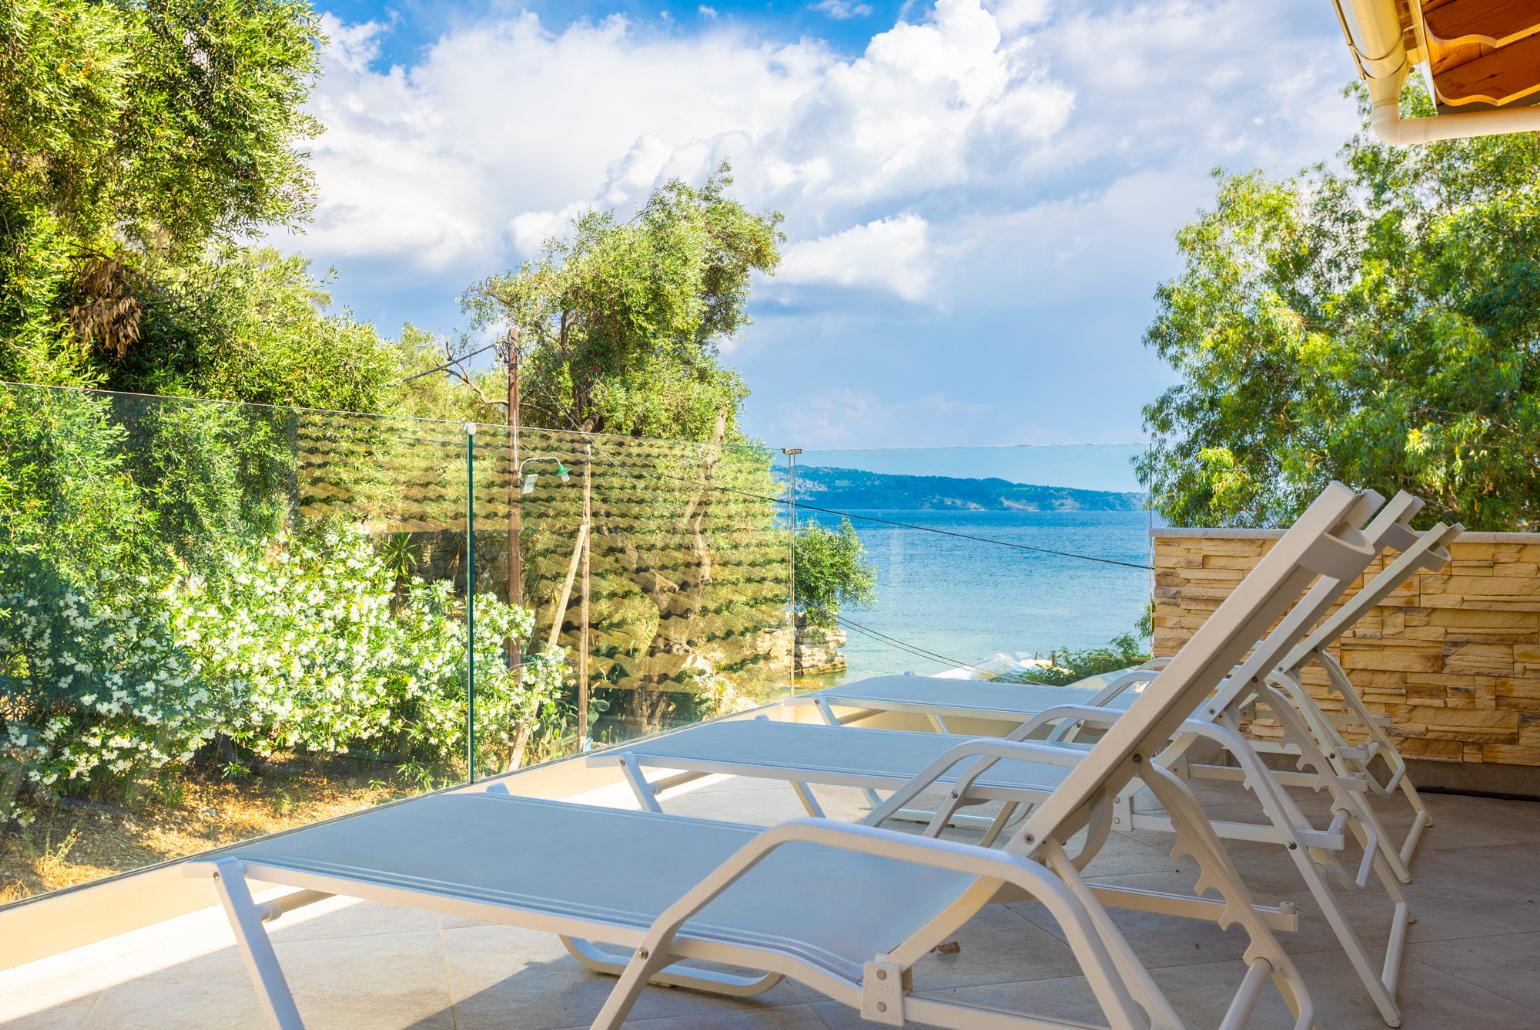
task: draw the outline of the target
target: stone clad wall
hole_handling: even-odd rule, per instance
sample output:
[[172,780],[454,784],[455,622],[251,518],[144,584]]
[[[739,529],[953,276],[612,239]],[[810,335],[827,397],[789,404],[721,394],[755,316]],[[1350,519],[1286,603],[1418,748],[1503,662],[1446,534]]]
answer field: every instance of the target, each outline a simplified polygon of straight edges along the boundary
[[[1390,715],[1404,755],[1433,762],[1488,766],[1492,791],[1540,783],[1540,754],[1540,533],[1469,533],[1451,545],[1451,566],[1415,577],[1362,620],[1334,651],[1372,710]],[[1277,531],[1155,530],[1155,654],[1173,654],[1279,536]],[[1325,676],[1315,669],[1305,682],[1321,697]],[[1483,786],[1466,775],[1456,778],[1465,786]],[[1384,567],[1381,559],[1370,568],[1371,577]]]

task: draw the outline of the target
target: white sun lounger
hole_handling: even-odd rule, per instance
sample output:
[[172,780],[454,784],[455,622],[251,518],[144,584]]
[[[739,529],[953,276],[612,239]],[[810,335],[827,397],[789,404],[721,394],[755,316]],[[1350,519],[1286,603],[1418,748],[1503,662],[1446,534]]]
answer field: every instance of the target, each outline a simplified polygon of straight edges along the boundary
[[[1463,531],[1462,526],[1439,524],[1424,532],[1411,531],[1406,523],[1423,505],[1403,492],[1385,510],[1396,518],[1380,518],[1366,531],[1381,549],[1394,548],[1399,552],[1386,568],[1311,632],[1266,676],[1293,702],[1320,747],[1346,784],[1385,796],[1399,790],[1412,805],[1415,820],[1400,845],[1381,832],[1376,838],[1397,879],[1410,883],[1408,863],[1431,817],[1406,774],[1406,765],[1381,722],[1370,713],[1343,669],[1327,650],[1352,626],[1418,572],[1442,567],[1448,560],[1447,545]],[[1019,725],[1036,717],[1032,734],[1051,740],[1075,740],[1081,724],[1061,717],[1043,718],[1044,713],[1062,712],[1065,704],[1125,710],[1165,661],[1160,659],[1095,686],[1018,684],[911,676],[877,677],[802,695],[787,703],[815,705],[827,724],[857,723],[885,711],[924,715],[937,732],[949,732],[948,720],[970,719]],[[1314,660],[1328,673],[1331,689],[1341,695],[1346,711],[1340,717],[1324,712],[1300,682],[1301,669]],[[1279,785],[1319,789],[1314,774],[1274,770]],[[1192,767],[1199,776],[1232,778],[1235,771],[1201,765]],[[1384,763],[1389,773],[1382,781],[1374,776],[1369,765],[1376,760]],[[1251,745],[1261,753],[1297,748],[1278,748],[1263,740]],[[1364,744],[1349,743],[1348,733],[1368,738]],[[1145,819],[1135,828],[1160,829]],[[927,820],[931,813],[904,813]]]
[[[1183,727],[1162,762],[1186,765],[1186,751],[1198,740],[1212,741],[1234,756],[1238,767],[1209,767],[1215,775],[1229,772],[1252,788],[1269,823],[1224,822],[1214,825],[1219,835],[1283,844],[1327,917],[1365,987],[1392,1026],[1400,1021],[1395,996],[1409,909],[1380,843],[1381,829],[1359,794],[1344,784],[1290,706],[1270,688],[1255,685],[1256,670],[1276,667],[1339,597],[1348,581],[1326,581],[1318,584]],[[590,756],[590,764],[620,764],[641,803],[657,811],[659,793],[700,775],[725,773],[785,780],[794,787],[811,814],[821,814],[808,784],[856,786],[870,791],[921,782],[950,786],[942,807],[932,818],[929,833],[939,833],[961,804],[998,799],[1006,802],[985,833],[986,846],[998,834],[1017,805],[1033,805],[1063,782],[1064,772],[1046,764],[1015,764],[1008,770],[979,761],[974,739],[955,735],[885,731],[853,727],[752,720],[697,726]],[[1317,830],[1283,789],[1280,780],[1292,777],[1271,770],[1241,731],[1236,713],[1259,693],[1272,709],[1282,705],[1286,739],[1301,759],[1299,781],[1330,794],[1334,808],[1330,826]],[[1320,870],[1334,872],[1344,884],[1360,888],[1375,874],[1391,901],[1391,945],[1385,962],[1377,968]],[[1006,740],[1021,740],[1058,719],[1089,722],[1104,730],[1118,722],[1123,711],[1058,704],[1021,724]],[[1169,814],[1137,812],[1132,788],[1117,795],[1113,819],[1118,828],[1173,830]],[[1402,494],[1372,521],[1366,535],[1372,542],[1395,536],[1421,505]],[[1356,876],[1343,872],[1333,855],[1345,847],[1344,829],[1351,830],[1364,852]],[[878,806],[867,820],[875,824],[898,812],[917,792],[907,786]],[[649,767],[673,773],[650,784],[644,773]],[[1131,691],[1117,696],[1132,707]],[[1011,689],[1001,684],[977,684],[984,688]],[[1138,895],[1131,900],[1137,908],[1148,899]],[[1378,548],[1362,562],[1366,568]]]
[[[1425,829],[1432,824],[1432,816],[1407,774],[1407,763],[1386,731],[1384,723],[1370,712],[1340,662],[1327,650],[1350,627],[1419,571],[1437,571],[1450,561],[1448,547],[1463,531],[1461,524],[1439,525],[1425,532],[1417,543],[1403,550],[1378,576],[1301,641],[1269,677],[1295,704],[1338,771],[1345,776],[1362,775],[1372,793],[1386,798],[1400,792],[1413,809],[1413,822],[1391,862],[1404,883],[1410,881],[1409,865]],[[1340,718],[1321,710],[1302,683],[1303,670],[1312,663],[1318,664],[1328,676],[1328,689],[1340,696],[1345,710]],[[1378,761],[1387,772],[1383,779],[1375,776],[1374,767]],[[1363,744],[1351,743],[1348,736],[1363,737]]]
[[[1400,551],[1383,570],[1296,644],[1274,670],[1266,673],[1266,679],[1292,702],[1322,752],[1344,782],[1384,797],[1400,791],[1412,805],[1414,820],[1400,845],[1384,832],[1368,803],[1362,806],[1388,863],[1401,883],[1411,882],[1409,862],[1432,817],[1407,775],[1407,766],[1379,719],[1371,714],[1340,664],[1327,650],[1360,620],[1419,572],[1440,569],[1450,561],[1447,546],[1463,532],[1463,526],[1440,523],[1421,533],[1403,536],[1396,525],[1379,542]],[[1328,675],[1330,688],[1342,697],[1345,710],[1340,716],[1325,712],[1302,684],[1302,669],[1313,661],[1321,665]],[[1127,708],[1122,691],[1138,691],[1165,663],[1159,660],[1120,676],[1099,690],[1104,700],[1101,707]],[[1300,755],[1296,745],[1252,738],[1252,747],[1259,752]],[[1050,740],[1075,740],[1077,723],[1063,719],[1046,737]],[[1314,786],[1314,775],[1273,772],[1280,785]],[[1027,735],[1041,735],[1049,721],[1045,707],[1023,731]],[[1372,765],[1377,760],[1389,771],[1383,782],[1374,776]],[[1199,775],[1225,775],[1225,770],[1198,766]],[[1362,745],[1349,742],[1348,733],[1366,738]]]
[[[1112,1027],[1181,1026],[1181,1021],[1081,877],[1064,844],[1084,828],[1094,840],[1110,831],[1111,799],[1137,776],[1153,790],[1174,818],[1178,849],[1196,860],[1203,882],[1220,892],[1226,917],[1248,932],[1247,967],[1223,1026],[1242,1026],[1271,979],[1304,1029],[1314,1024],[1313,1010],[1299,972],[1273,936],[1184,783],[1150,760],[1267,627],[1319,576],[1349,578],[1370,549],[1354,527],[1364,497],[1333,483],[1095,746],[1085,753],[1031,742],[989,741],[982,752],[1004,762],[1073,756],[1066,777],[1000,850],[823,820],[799,820],[765,829],[473,792],[425,797],[225,850],[187,863],[188,875],[212,876],[271,1024],[285,1030],[303,1025],[262,922],[325,896],[343,895],[479,918],[559,934],[586,965],[621,977],[593,1025],[618,1027],[648,981],[747,995],[786,975],[860,1010],[864,1018],[894,1026],[917,1020],[949,1028],[1072,1026],[913,994],[912,965],[994,899],[1036,897],[1056,920]],[[259,906],[250,893],[252,880],[299,890]],[[745,978],[693,968],[687,961],[720,963],[764,972]]]

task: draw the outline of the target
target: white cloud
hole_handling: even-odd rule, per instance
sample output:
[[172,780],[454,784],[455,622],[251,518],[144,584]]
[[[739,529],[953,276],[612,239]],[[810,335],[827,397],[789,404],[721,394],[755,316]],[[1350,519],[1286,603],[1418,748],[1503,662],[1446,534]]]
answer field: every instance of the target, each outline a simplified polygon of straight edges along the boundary
[[1137,283],[1145,293],[1170,272],[1174,251],[1173,229],[1191,218],[1212,193],[1208,179],[1150,168],[1119,177],[1105,187],[1012,210],[998,209],[958,218],[945,227],[945,237],[933,240],[938,252],[948,255],[946,281],[933,284],[930,295],[948,302],[1004,308],[1020,305],[1024,295],[1051,304],[1089,300],[1119,292],[1127,283]]
[[853,0],[821,0],[812,5],[812,9],[819,11],[836,20],[848,20],[854,18],[870,16],[873,12],[871,5]]
[[992,5],[992,10],[1003,31],[1011,32],[1046,21],[1052,10],[1051,0],[997,0]]
[[793,244],[785,250],[777,281],[794,285],[816,283],[890,291],[907,300],[918,301],[924,299],[932,278],[931,254],[926,220],[912,212],[878,220],[826,236]]
[[313,146],[322,199],[307,247],[330,258],[390,254],[429,270],[507,261],[510,247],[529,255],[543,234],[562,227],[570,213],[592,203],[626,209],[670,175],[698,179],[723,158],[734,161],[739,194],[752,204],[785,210],[793,237],[824,235],[865,224],[864,211],[931,191],[965,187],[992,148],[1028,146],[1059,131],[1073,103],[1072,92],[1003,41],[994,19],[976,0],[940,0],[931,19],[878,33],[861,56],[844,58],[815,41],[772,44],[729,27],[693,37],[650,33],[618,17],[550,32],[532,13],[471,25],[442,35],[413,68],[372,68],[383,24],[345,25],[327,15],[325,30],[341,43],[330,51],[314,107],[328,130]]
[[[328,129],[313,147],[322,200],[305,248],[324,261],[380,257],[432,274],[477,275],[537,252],[541,240],[590,206],[630,207],[670,175],[698,179],[723,158],[734,162],[738,194],[754,206],[782,209],[794,248],[808,240],[808,256],[837,239],[853,246],[868,228],[930,223],[936,238],[1038,205],[1074,202],[1133,173],[1157,167],[1199,183],[1208,165],[1314,157],[1347,132],[1353,115],[1333,94],[1344,72],[1327,58],[1323,66],[1250,0],[1156,0],[1100,13],[1040,0],[940,0],[922,16],[874,35],[862,54],[844,57],[812,39],[777,44],[728,25],[696,35],[655,32],[618,17],[551,30],[530,12],[472,22],[444,33],[412,67],[376,67],[386,23],[347,24],[325,15],[323,29],[332,40],[314,107]],[[913,260],[889,263],[903,278],[889,289],[911,299],[924,292],[925,273]],[[822,280],[867,288],[874,274],[846,271]]]
[[[319,264],[342,268],[341,298],[349,301],[349,265],[368,260],[382,292],[403,283],[450,298],[476,279],[536,254],[542,241],[594,206],[628,211],[669,176],[698,181],[724,158],[733,162],[736,196],[755,209],[783,211],[788,238],[781,275],[757,290],[758,320],[730,350],[759,390],[759,354],[806,339],[853,354],[839,374],[862,386],[824,399],[828,435],[842,433],[840,405],[897,433],[904,417],[975,427],[997,442],[1025,424],[1000,415],[965,417],[911,400],[877,402],[903,416],[880,415],[861,397],[869,376],[924,377],[918,358],[883,352],[895,318],[932,318],[939,338],[950,320],[993,311],[997,326],[974,326],[955,344],[957,362],[998,358],[1007,338],[1020,354],[1015,383],[1032,378],[1042,311],[1075,302],[1104,317],[1102,351],[1136,347],[1153,284],[1175,271],[1172,232],[1212,197],[1210,167],[1292,169],[1329,156],[1357,124],[1352,106],[1337,94],[1351,75],[1331,13],[1316,0],[937,0],[915,3],[852,54],[809,37],[776,40],[749,22],[709,16],[700,30],[616,17],[557,25],[503,6],[455,22],[404,66],[383,68],[379,57],[396,21],[347,24],[325,15],[330,46],[313,108],[328,129],[312,146],[320,193],[317,221],[299,246]],[[981,393],[1013,379],[993,371]],[[836,314],[843,329],[837,340],[823,331]],[[859,2],[824,4],[854,14]]]

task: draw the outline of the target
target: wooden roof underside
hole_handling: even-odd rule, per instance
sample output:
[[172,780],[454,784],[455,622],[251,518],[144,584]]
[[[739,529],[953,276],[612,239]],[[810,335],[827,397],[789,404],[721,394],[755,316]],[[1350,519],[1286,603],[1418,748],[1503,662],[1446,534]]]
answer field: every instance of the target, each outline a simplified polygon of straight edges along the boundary
[[1540,0],[1404,0],[1398,5],[1409,36],[1426,40],[1426,54],[1441,110],[1476,107],[1507,107],[1540,102]]

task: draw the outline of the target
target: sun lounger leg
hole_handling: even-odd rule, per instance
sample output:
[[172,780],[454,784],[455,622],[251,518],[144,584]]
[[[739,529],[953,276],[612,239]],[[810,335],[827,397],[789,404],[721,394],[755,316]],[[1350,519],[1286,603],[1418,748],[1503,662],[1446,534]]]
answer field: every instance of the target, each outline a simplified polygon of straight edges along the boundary
[[799,781],[792,781],[791,785],[809,816],[817,818],[824,818],[825,814],[808,785]]
[[[827,699],[818,695],[814,700],[815,707],[827,725],[838,726],[844,724],[835,714]],[[875,790],[864,787],[863,792],[868,802],[874,809],[882,805],[882,800]]]
[[670,962],[668,956],[660,950],[656,953],[643,946],[632,957],[621,973],[617,983],[610,993],[592,1025],[593,1030],[617,1030],[624,1022],[646,984]]
[[[680,987],[734,997],[748,997],[763,993],[782,980],[781,974],[765,973],[747,977],[718,971],[675,965],[664,968],[653,976],[650,982],[667,986]],[[585,967],[596,972],[617,977],[624,974],[630,955],[611,952],[585,939],[560,936],[561,941],[568,952]]]
[[1004,802],[991,825],[986,831],[984,836],[980,841],[980,846],[987,847],[992,847],[1003,830],[1010,824],[1011,818],[1016,809],[1022,806],[1017,802]]
[[[1236,726],[1229,720],[1213,728],[1217,737],[1230,736],[1224,745],[1249,773],[1247,782],[1284,844],[1289,856],[1319,906],[1368,994],[1388,1026],[1399,1027],[1401,1018],[1395,995],[1396,985],[1390,969],[1378,970],[1329,886],[1311,850],[1297,833],[1301,818],[1296,808],[1266,775],[1259,757],[1248,749]],[[1365,857],[1388,894],[1403,934],[1408,907],[1399,885],[1377,847],[1358,820],[1357,796],[1346,790],[1332,790],[1334,808],[1348,812],[1347,824],[1365,850]],[[1286,739],[1300,750],[1302,766],[1310,765],[1322,774],[1323,783],[1331,784],[1334,771],[1286,700],[1267,687],[1261,698],[1280,720]]]
[[[1331,655],[1322,651],[1313,656],[1327,672],[1332,689],[1344,698],[1344,702],[1365,733],[1377,744],[1379,753],[1393,769],[1391,780],[1383,785],[1370,774],[1368,778],[1372,790],[1387,796],[1399,789],[1414,810],[1414,822],[1405,840],[1396,852],[1402,863],[1409,865],[1425,829],[1432,824],[1432,818],[1415,787],[1406,775],[1405,761],[1381,725],[1368,710],[1340,665]],[[1410,872],[1401,882],[1409,882]]]
[[303,1024],[264,927],[259,911],[253,902],[240,861],[227,858],[215,861],[213,874],[216,888],[233,930],[244,961],[270,1025],[277,1030],[303,1030]]
[[[1388,1025],[1399,1026],[1399,1011],[1395,1001],[1406,934],[1409,924],[1414,921],[1394,865],[1386,856],[1387,848],[1380,846],[1385,841],[1366,796],[1334,789],[1334,802],[1357,818],[1349,818],[1348,826],[1372,863],[1373,870],[1393,904],[1393,917],[1385,961],[1378,976],[1372,980],[1372,964],[1341,914],[1322,902],[1329,919],[1335,915],[1343,924],[1338,934]],[[1325,758],[1307,737],[1294,712],[1279,710],[1288,703],[1275,696],[1267,699],[1271,708],[1280,713],[1280,720],[1285,732],[1299,747],[1304,760],[1313,761],[1319,768],[1325,764]]]
[[[1412,878],[1407,862],[1408,854],[1398,850],[1386,831],[1368,798],[1364,796],[1358,808],[1358,817],[1373,834],[1381,855],[1398,883],[1405,884],[1410,883]],[[1414,823],[1413,832],[1420,833],[1418,826]]]
[[[1154,763],[1144,762],[1144,770],[1140,776],[1172,819],[1176,835],[1173,856],[1186,853],[1199,865],[1199,888],[1210,887],[1216,889],[1228,904],[1227,920],[1239,924],[1247,933],[1251,943],[1247,953],[1250,965],[1265,964],[1280,993],[1301,1027],[1313,1026],[1313,1007],[1303,980],[1290,959],[1255,908],[1253,899],[1229,859],[1190,788],[1171,772]],[[1244,1006],[1247,989],[1261,973],[1250,969],[1234,1004]]]
[[619,763],[628,782],[633,789],[633,793],[644,810],[662,814],[655,792],[634,760],[628,754],[619,758]]
[[1414,809],[1415,815],[1413,824],[1399,852],[1403,862],[1409,863],[1420,841],[1423,831],[1433,824],[1433,818],[1416,789],[1409,780],[1403,777],[1400,788]]
[[1260,999],[1261,992],[1271,973],[1271,966],[1265,960],[1256,962],[1249,966],[1241,987],[1233,999],[1220,1026],[1220,1030],[1242,1030],[1248,1025],[1250,1017]]
[[1079,901],[1108,954],[1123,984],[1150,1018],[1152,1027],[1180,1027],[1184,1025],[1167,1000],[1082,876],[1081,872],[1058,842],[1045,842],[1036,852],[1066,885],[1073,896]]

